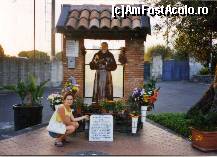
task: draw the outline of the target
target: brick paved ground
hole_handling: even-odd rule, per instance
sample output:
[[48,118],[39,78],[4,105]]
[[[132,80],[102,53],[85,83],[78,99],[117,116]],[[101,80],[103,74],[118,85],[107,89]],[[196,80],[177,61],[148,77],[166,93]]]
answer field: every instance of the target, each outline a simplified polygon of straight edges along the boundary
[[89,142],[83,133],[79,133],[74,137],[72,137],[72,142],[68,144],[61,148],[58,148],[53,145],[53,139],[48,135],[45,127],[36,130],[20,135],[7,139],[0,141],[0,155],[64,155],[71,154],[82,151],[94,151],[101,152],[105,153],[109,155],[207,155],[217,155],[217,152],[205,153],[201,152],[191,147],[191,143],[188,141],[156,126],[148,122],[146,122],[144,127],[141,131],[139,136],[131,136],[126,134],[120,133],[114,133],[114,142]]

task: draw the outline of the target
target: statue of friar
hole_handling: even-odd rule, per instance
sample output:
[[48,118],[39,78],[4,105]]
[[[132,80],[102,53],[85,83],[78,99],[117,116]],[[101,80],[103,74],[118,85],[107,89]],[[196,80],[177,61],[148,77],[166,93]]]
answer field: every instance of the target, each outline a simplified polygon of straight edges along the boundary
[[117,66],[116,62],[112,53],[108,51],[108,46],[107,42],[102,42],[101,45],[101,50],[95,54],[91,62],[90,63],[90,69],[92,70],[96,70],[94,82],[93,93],[92,102],[98,104],[99,101],[104,99],[105,100],[113,100],[113,87],[111,71],[112,71],[116,70]]

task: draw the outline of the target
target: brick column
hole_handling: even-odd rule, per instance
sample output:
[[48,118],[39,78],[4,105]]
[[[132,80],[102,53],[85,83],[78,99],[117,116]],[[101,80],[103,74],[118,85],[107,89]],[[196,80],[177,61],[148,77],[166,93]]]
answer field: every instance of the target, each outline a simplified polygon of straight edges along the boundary
[[124,99],[127,99],[129,95],[135,87],[137,87],[143,84],[144,80],[144,40],[127,40],[125,41],[126,45],[126,55],[128,60],[128,64],[125,66],[124,73]]
[[68,69],[68,59],[66,57],[66,39],[64,36],[63,41],[63,51],[62,55],[63,69],[63,86],[64,84],[70,76],[74,76],[77,82],[80,85],[79,88],[78,96],[79,94],[82,98],[84,95],[84,69],[85,71],[84,63],[85,59],[83,58],[85,57],[82,53],[82,51],[81,51],[84,46],[84,41],[83,39],[79,40],[79,55],[75,60],[75,68],[73,69]]

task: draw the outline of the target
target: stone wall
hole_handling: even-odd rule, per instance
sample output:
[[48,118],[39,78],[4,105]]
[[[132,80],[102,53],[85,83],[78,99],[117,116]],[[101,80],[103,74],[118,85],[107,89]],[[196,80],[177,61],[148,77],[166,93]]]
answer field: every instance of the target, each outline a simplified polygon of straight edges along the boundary
[[35,65],[33,60],[32,59],[18,58],[14,57],[8,58],[10,57],[3,57],[5,58],[0,58],[0,86],[14,84],[21,80],[27,80],[28,75],[30,74],[34,74],[34,70],[37,78],[37,82],[39,85],[39,83],[44,81],[50,79],[49,84],[48,82],[47,86],[57,86],[61,85],[63,76],[62,71],[62,62],[58,61],[56,61],[52,63],[50,61],[40,60],[35,60]]
[[203,69],[203,65],[200,63],[195,61],[195,59],[191,58],[189,58],[189,62],[190,72],[189,76],[191,80],[194,76],[195,75],[197,75],[201,69],[202,67]]
[[162,77],[163,64],[163,60],[161,55],[157,55],[159,56],[153,56],[151,70],[151,76],[156,79],[161,79]]

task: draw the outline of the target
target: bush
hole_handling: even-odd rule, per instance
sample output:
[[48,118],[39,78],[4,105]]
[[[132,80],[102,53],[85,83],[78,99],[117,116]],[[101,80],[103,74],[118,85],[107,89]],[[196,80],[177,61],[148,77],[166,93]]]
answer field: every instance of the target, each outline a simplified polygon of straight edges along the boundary
[[153,114],[147,115],[147,118],[154,121],[155,122],[161,124],[161,125],[166,127],[170,129],[183,136],[188,138],[190,135],[189,121],[186,117],[186,114],[184,113],[162,113],[160,114]]
[[209,112],[206,114],[201,113],[203,112],[198,112],[196,113],[192,116],[190,121],[190,125],[196,129],[200,130],[201,131],[217,131],[217,113],[213,112]]
[[205,67],[201,68],[201,70],[199,71],[199,75],[208,75],[209,73],[209,69],[206,67]]

